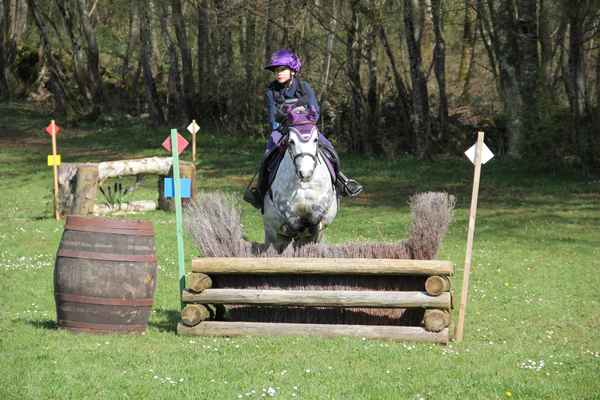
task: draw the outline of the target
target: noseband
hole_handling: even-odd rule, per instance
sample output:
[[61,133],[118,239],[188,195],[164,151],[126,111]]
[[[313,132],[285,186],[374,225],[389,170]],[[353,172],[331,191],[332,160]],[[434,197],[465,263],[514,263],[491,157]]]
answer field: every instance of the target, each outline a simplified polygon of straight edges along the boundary
[[315,168],[318,163],[318,156],[312,154],[307,152],[301,152],[295,155],[293,154],[291,146],[288,145],[288,151],[291,158],[292,158],[297,177],[301,178],[300,174],[298,170],[298,167],[296,162],[298,158],[305,157],[310,157],[312,160],[315,166]]

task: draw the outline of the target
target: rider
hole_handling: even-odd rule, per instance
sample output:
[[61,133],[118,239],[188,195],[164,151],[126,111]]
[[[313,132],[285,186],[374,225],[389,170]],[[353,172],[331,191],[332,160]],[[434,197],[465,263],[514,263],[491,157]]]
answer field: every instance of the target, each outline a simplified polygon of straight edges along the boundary
[[[301,62],[295,53],[287,49],[282,49],[273,53],[268,64],[265,68],[275,73],[275,80],[271,82],[267,88],[265,95],[267,115],[267,121],[271,132],[263,159],[258,174],[258,181],[255,188],[248,189],[245,194],[244,199],[257,208],[262,208],[264,195],[265,163],[269,155],[279,144],[285,133],[285,123],[286,115],[284,109],[286,105],[303,105],[314,115],[315,124],[319,116],[319,106],[314,91],[306,81],[302,81],[296,77],[301,68]],[[336,187],[341,195],[355,197],[362,192],[363,188],[359,183],[338,171],[336,179]],[[319,133],[319,144],[326,149],[337,158],[333,145],[323,134]]]

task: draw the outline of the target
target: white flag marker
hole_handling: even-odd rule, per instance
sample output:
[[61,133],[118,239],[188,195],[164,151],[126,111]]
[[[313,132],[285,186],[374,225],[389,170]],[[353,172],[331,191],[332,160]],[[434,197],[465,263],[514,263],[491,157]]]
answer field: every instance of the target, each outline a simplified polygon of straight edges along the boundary
[[[494,155],[488,147],[483,142],[482,147],[482,155],[481,164],[483,164],[487,163],[490,159],[494,157]],[[473,164],[475,164],[475,158],[476,148],[477,144],[474,144],[474,145],[467,150],[466,150],[464,154],[466,155]]]
[[196,133],[199,131],[200,127],[196,122],[195,120],[191,120],[193,121],[187,126],[187,130],[192,134],[192,161],[195,162],[196,160]]

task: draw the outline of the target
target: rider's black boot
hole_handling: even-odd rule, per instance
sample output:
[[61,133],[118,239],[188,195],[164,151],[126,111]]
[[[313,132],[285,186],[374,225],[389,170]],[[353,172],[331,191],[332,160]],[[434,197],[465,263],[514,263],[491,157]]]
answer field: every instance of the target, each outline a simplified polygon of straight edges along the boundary
[[247,187],[244,193],[243,199],[257,209],[262,209],[263,203],[262,197],[256,187]]
[[252,186],[253,181],[251,181],[249,186],[246,189],[244,193],[243,199],[257,209],[262,210],[263,206],[264,195],[261,190],[263,186],[263,167],[262,163],[257,174],[258,178],[255,186]]
[[339,171],[337,175],[336,186],[339,194],[353,198],[359,195],[363,190],[363,186],[355,180],[348,177],[340,171]]

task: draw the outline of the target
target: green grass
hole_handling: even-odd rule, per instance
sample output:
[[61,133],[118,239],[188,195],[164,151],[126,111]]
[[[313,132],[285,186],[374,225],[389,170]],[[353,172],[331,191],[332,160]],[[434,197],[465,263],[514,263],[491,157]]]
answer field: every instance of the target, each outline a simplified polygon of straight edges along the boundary
[[[76,335],[56,329],[53,293],[53,264],[63,225],[52,219],[51,169],[45,165],[50,146],[48,136],[41,131],[51,118],[19,103],[0,106],[0,399],[226,399],[274,397],[292,399],[600,399],[600,302],[597,294],[600,283],[600,181],[586,180],[569,171],[544,171],[495,159],[483,167],[469,300],[464,341],[446,346],[351,339],[281,338],[224,338],[180,337],[175,332],[178,311],[176,248],[174,215],[157,211],[130,217],[153,221],[156,231],[157,255],[160,267],[154,310],[145,336],[108,336]],[[346,202],[328,233],[328,241],[339,243],[352,240],[395,241],[404,238],[409,220],[407,198],[417,191],[445,190],[457,196],[456,216],[438,257],[456,263],[455,294],[460,293],[473,168],[465,158],[423,163],[408,158],[391,161],[344,156],[346,170],[364,183],[368,194],[356,202]],[[110,126],[63,127],[58,147],[64,161],[93,161],[167,154],[159,147],[170,129],[149,129],[131,120]],[[199,190],[223,190],[240,194],[254,167],[263,143],[251,138],[216,137],[202,133],[199,137]],[[260,217],[244,204],[244,227],[253,240],[262,240]],[[155,198],[156,182],[150,180],[134,195],[139,198]],[[186,263],[199,252],[186,240]]]

